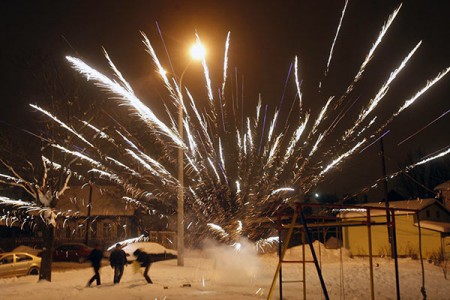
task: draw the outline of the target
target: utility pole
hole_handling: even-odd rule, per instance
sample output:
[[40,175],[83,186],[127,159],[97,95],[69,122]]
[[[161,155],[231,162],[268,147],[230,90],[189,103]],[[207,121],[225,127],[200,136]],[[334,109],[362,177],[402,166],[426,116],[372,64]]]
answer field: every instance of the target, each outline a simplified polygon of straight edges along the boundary
[[397,299],[399,300],[400,298],[399,272],[398,267],[397,247],[396,238],[396,230],[394,226],[395,222],[395,213],[392,209],[393,214],[392,219],[392,225],[391,222],[391,217],[390,213],[391,211],[389,206],[388,187],[386,170],[385,157],[384,147],[383,140],[383,136],[380,139],[380,153],[382,165],[382,173],[384,180],[383,180],[385,203],[388,234],[389,242],[391,246],[391,256],[394,260],[395,266],[396,290]]

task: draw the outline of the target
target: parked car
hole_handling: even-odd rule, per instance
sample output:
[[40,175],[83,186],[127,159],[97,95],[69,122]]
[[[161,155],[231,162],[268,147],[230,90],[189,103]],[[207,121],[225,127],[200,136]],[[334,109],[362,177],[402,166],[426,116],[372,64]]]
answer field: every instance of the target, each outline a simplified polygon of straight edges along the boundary
[[41,262],[41,258],[30,254],[25,252],[6,252],[0,254],[0,276],[3,277],[15,276],[34,275],[38,275],[40,270]]
[[80,243],[66,243],[68,244],[63,244],[55,248],[53,255],[53,261],[70,261],[82,263],[87,260],[92,250],[92,248]]
[[145,252],[153,255],[153,262],[159,261],[168,260],[177,258],[177,250],[168,249],[160,244],[152,242],[138,242],[136,243],[128,244],[127,246],[123,247],[123,249],[127,255],[127,260],[132,261],[136,259],[136,258],[133,254],[135,250],[139,249]]

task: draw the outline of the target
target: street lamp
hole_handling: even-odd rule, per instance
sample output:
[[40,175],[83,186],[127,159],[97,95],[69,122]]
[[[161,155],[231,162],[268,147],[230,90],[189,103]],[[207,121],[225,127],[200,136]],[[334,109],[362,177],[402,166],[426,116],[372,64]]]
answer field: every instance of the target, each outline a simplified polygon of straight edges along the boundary
[[[178,149],[178,178],[179,184],[178,188],[177,219],[177,266],[184,266],[184,159],[184,150],[181,146]],[[191,47],[191,58],[189,62],[186,66],[181,75],[179,81],[179,88],[180,92],[179,94],[178,129],[178,133],[182,141],[184,134],[183,121],[183,107],[182,84],[183,77],[190,65],[193,60],[199,60],[204,58],[206,52],[204,48],[199,41]]]

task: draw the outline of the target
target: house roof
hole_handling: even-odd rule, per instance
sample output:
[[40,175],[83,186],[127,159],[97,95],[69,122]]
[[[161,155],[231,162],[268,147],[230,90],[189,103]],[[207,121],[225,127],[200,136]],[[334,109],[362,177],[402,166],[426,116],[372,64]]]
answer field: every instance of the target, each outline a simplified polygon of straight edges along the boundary
[[[450,223],[446,222],[431,221],[427,220],[422,220],[424,221],[420,221],[420,226],[427,229],[440,232],[443,233],[450,233]],[[418,226],[418,223],[414,223],[415,226]]]
[[434,188],[434,191],[439,191],[450,190],[450,181],[445,181],[447,182],[444,182],[440,184]]
[[[396,211],[396,215],[407,214],[415,213],[412,211],[401,211],[404,210],[411,210],[420,211],[432,205],[438,205],[447,210],[441,203],[434,198],[428,198],[426,199],[419,199],[409,200],[395,201],[389,202],[389,207],[394,209],[398,209],[400,211]],[[340,212],[340,216],[349,218],[354,217],[358,217],[365,216],[366,214],[365,210],[357,211],[359,210],[351,210],[347,211]],[[356,206],[366,207],[381,208],[385,208],[385,202],[376,202],[378,203],[373,203],[357,204]],[[386,210],[371,210],[371,216],[377,216],[386,215]]]
[[[118,189],[107,185],[107,187],[94,185],[92,190],[91,213],[92,216],[134,216],[135,208],[130,205],[127,205],[122,199],[122,195]],[[70,211],[80,216],[87,216],[89,197],[89,185],[82,186],[78,186],[72,187],[63,194],[58,201],[56,209],[65,212]]]

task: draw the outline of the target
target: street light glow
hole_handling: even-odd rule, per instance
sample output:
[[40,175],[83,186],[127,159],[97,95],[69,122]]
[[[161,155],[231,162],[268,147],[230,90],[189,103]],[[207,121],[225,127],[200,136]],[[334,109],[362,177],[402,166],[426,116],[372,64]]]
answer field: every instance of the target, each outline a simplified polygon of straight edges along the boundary
[[190,51],[192,59],[196,60],[200,60],[204,58],[206,54],[206,50],[200,42],[197,42],[192,46]]

